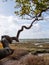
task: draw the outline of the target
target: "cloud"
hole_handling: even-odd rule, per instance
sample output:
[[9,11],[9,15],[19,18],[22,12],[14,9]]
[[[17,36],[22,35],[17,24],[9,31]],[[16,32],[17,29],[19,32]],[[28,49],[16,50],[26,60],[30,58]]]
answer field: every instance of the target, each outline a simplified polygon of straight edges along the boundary
[[[16,36],[17,33],[20,28],[21,30],[21,26],[24,25],[29,26],[31,24],[32,20],[26,20],[22,19],[24,20],[20,19],[19,18],[19,17],[12,16],[8,16],[0,15],[0,38],[3,34],[4,35]],[[24,29],[25,30],[21,32],[20,37],[21,38],[36,38],[49,37],[49,32],[48,34],[49,30],[49,28],[48,30],[49,26],[46,25],[49,25],[49,22],[43,21],[45,22],[41,21],[37,21],[39,22],[33,24],[32,28],[28,30]],[[46,31],[45,32],[45,30],[46,30]]]
[[14,37],[15,33],[16,31],[17,33],[17,29],[18,25],[15,25],[13,21],[14,21],[14,17],[12,16],[6,16],[0,15],[0,36],[3,35],[7,35],[5,34],[12,36],[13,35]]
[[20,29],[22,25],[27,25],[27,24],[26,22],[25,24],[26,20],[25,21],[20,19],[17,18],[19,17],[12,16],[8,16],[0,15],[0,36],[5,35],[15,36],[16,35],[18,30]]

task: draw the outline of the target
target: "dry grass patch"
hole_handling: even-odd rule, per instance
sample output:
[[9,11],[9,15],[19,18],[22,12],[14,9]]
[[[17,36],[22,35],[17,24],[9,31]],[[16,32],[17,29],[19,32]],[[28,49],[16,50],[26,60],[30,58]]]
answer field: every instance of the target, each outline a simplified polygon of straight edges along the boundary
[[22,57],[18,60],[15,60],[11,59],[4,63],[4,65],[49,65],[49,59],[47,59],[42,56],[43,57],[30,54],[28,54]]

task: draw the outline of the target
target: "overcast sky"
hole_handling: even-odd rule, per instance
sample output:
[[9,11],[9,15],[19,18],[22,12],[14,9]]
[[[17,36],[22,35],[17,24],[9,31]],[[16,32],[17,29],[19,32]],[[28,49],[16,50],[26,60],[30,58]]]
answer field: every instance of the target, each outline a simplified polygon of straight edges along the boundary
[[[0,1],[0,38],[3,34],[4,35],[16,36],[17,32],[21,27],[23,25],[29,26],[32,21],[33,20],[24,20],[18,18],[20,17],[18,17],[14,14],[15,8],[14,9],[15,3],[14,2],[9,0],[9,1],[4,3],[2,2],[1,1],[1,0]],[[40,21],[39,20],[36,24],[35,22],[31,29],[28,30],[24,29],[23,33],[22,31],[19,38],[30,38],[28,39],[35,38],[49,38],[49,15],[48,15],[49,13],[49,12],[47,12],[48,14],[44,13],[43,12],[43,16],[45,20]],[[45,19],[45,18],[46,18],[47,19]]]

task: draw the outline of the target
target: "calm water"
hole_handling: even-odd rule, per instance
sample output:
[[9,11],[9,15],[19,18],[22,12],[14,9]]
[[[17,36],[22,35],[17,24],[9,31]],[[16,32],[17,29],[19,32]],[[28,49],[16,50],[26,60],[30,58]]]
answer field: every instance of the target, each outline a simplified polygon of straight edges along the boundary
[[20,39],[20,42],[32,42],[39,43],[43,43],[44,42],[45,43],[49,43],[49,39]]

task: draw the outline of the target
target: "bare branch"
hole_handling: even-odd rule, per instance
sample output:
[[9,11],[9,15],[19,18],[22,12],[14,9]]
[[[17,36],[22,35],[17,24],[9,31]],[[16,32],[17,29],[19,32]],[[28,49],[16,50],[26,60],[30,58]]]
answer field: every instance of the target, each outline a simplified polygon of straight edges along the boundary
[[35,18],[30,25],[31,26],[26,27],[28,26],[22,26],[20,30],[19,29],[16,37],[18,40],[20,33],[25,29],[23,28],[27,29],[30,29],[35,21],[39,19],[37,18]]

